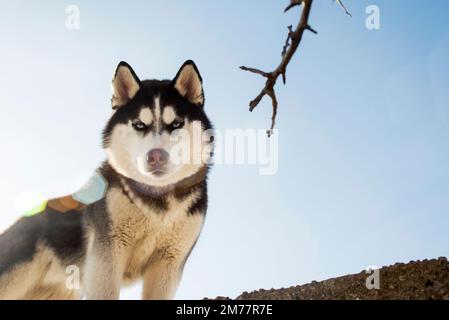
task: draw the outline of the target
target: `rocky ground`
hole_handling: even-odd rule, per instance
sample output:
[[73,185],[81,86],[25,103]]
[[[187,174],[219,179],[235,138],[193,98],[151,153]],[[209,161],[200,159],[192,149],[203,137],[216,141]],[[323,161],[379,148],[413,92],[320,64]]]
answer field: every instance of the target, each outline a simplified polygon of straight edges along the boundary
[[[438,300],[442,299],[449,300],[449,264],[447,258],[433,259],[435,260],[412,261],[406,264],[402,263],[398,263],[392,266],[384,267],[379,270],[379,289],[374,288],[368,289],[366,284],[367,278],[371,275],[363,271],[357,274],[349,275],[318,282],[315,281],[311,283],[288,288],[264,290],[264,289],[251,292],[245,292],[236,298],[236,300],[250,300],[254,299],[273,300],[287,299],[290,300],[320,300],[324,299],[329,300],[366,299],[370,300],[377,299],[431,299]],[[372,276],[368,282],[372,288],[376,283]],[[216,299],[228,299],[230,298],[219,297]]]

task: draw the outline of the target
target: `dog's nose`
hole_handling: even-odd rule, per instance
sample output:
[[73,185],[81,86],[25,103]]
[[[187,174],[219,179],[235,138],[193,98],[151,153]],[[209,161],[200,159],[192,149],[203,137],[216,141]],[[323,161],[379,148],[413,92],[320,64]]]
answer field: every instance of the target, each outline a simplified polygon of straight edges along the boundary
[[148,152],[147,157],[147,163],[152,167],[159,167],[163,166],[167,164],[169,159],[169,153],[166,151],[162,149],[158,148],[159,149],[153,149]]

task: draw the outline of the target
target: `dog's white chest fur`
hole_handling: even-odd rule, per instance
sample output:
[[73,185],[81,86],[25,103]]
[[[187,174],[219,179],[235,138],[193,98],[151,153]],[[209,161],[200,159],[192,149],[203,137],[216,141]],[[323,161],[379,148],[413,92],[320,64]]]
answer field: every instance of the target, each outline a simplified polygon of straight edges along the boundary
[[198,237],[202,227],[204,216],[199,214],[190,216],[187,212],[189,207],[198,195],[194,193],[178,201],[174,196],[167,199],[168,205],[168,211],[158,212],[138,199],[125,195],[121,189],[113,188],[107,194],[107,205],[112,224],[111,235],[115,242],[117,258],[123,266],[123,281],[128,282],[139,278],[152,263],[167,259],[167,263],[179,263],[178,259],[185,259]]

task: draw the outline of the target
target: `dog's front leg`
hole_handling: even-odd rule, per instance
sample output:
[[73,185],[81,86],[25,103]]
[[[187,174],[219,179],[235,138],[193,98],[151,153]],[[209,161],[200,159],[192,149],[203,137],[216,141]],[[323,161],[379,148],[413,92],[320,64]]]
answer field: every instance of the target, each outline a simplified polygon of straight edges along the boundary
[[143,293],[142,298],[145,300],[164,300],[173,299],[181,279],[184,263],[178,259],[174,260],[170,259],[162,258],[151,263],[145,271],[144,276]]
[[114,300],[119,299],[120,291],[120,286],[122,274],[122,269],[119,262],[117,249],[116,251],[113,243],[106,243],[94,240],[87,253],[85,268],[85,273],[83,281],[84,293],[85,297],[90,300]]

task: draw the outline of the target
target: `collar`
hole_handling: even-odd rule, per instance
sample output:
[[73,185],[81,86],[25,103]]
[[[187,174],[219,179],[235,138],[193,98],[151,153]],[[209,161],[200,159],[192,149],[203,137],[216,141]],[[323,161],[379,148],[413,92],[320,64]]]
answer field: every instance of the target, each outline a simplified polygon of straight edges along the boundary
[[181,197],[189,193],[193,189],[206,181],[206,177],[209,170],[207,166],[201,168],[198,172],[174,184],[166,186],[160,187],[152,186],[138,182],[134,180],[128,178],[121,175],[119,180],[121,188],[131,201],[133,197],[131,196],[130,192],[135,193],[140,196],[144,197],[157,198],[163,197],[169,194],[173,194],[177,197]]

